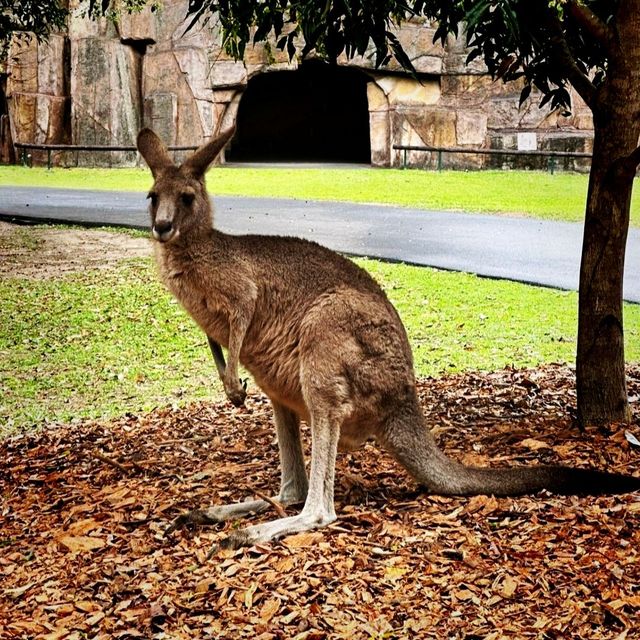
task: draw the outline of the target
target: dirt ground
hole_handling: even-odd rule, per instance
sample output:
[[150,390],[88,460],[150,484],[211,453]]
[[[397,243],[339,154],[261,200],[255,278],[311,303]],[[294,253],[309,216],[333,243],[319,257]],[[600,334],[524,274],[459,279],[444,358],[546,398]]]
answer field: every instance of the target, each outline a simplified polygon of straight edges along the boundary
[[71,229],[19,226],[0,221],[0,278],[7,277],[50,278],[87,269],[102,269],[109,268],[122,259],[127,258],[146,256],[151,254],[151,244],[149,239],[142,237],[135,237],[125,233],[95,229]]

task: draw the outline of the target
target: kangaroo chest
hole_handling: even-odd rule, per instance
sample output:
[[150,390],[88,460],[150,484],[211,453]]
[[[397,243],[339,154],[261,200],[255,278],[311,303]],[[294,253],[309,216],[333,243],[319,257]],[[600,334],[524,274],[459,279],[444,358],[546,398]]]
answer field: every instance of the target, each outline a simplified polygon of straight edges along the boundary
[[229,309],[223,296],[218,294],[216,287],[193,262],[185,264],[169,255],[165,255],[160,258],[159,264],[163,281],[169,290],[207,335],[226,347],[228,343],[229,331]]

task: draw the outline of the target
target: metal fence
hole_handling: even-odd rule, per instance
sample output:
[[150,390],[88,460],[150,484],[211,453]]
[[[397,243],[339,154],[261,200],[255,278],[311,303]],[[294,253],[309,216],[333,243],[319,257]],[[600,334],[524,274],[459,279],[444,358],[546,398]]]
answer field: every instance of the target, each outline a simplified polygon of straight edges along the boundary
[[[14,143],[15,147],[20,150],[20,158],[23,165],[29,166],[28,150],[47,151],[47,168],[51,169],[53,165],[53,152],[80,152],[84,151],[95,152],[137,152],[137,147],[124,145],[119,146],[93,145],[44,144],[31,143]],[[198,145],[192,145],[190,146],[172,146],[166,147],[170,151],[189,151],[198,149]],[[78,164],[76,158],[76,165]]]
[[513,156],[548,157],[547,168],[552,175],[556,168],[558,158],[572,158],[591,159],[593,154],[584,152],[571,152],[563,151],[492,149],[453,147],[419,146],[409,145],[393,145],[393,150],[398,150],[403,152],[402,168],[405,169],[408,165],[407,159],[408,152],[412,151],[437,153],[437,170],[443,170],[443,154],[448,153],[481,155],[498,156]]
[[[522,150],[446,147],[406,145],[393,145],[393,150],[402,151],[402,169],[408,168],[408,152],[437,153],[436,168],[441,171],[444,167],[443,154],[459,154],[501,156],[548,157],[547,166],[548,171],[553,174],[557,166],[557,158],[592,159],[592,154],[584,152],[576,152],[544,150]],[[47,151],[47,168],[51,169],[53,165],[53,152],[137,152],[137,147],[130,145],[118,145],[114,146],[102,145],[39,144],[35,143],[22,143],[18,142],[13,145],[18,149],[21,161],[25,166],[29,165],[28,150]],[[168,151],[190,151],[198,149],[197,145],[168,146]],[[76,155],[76,166],[78,161]]]

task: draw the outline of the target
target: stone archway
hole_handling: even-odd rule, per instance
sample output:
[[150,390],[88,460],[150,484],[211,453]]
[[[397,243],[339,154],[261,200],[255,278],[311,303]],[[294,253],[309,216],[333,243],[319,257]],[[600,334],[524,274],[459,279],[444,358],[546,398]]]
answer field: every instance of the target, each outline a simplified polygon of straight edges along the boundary
[[296,71],[276,71],[260,74],[250,79],[240,101],[237,118],[237,133],[225,157],[230,161],[277,161],[369,163],[371,158],[367,88],[368,76],[361,71],[313,61],[303,63]]

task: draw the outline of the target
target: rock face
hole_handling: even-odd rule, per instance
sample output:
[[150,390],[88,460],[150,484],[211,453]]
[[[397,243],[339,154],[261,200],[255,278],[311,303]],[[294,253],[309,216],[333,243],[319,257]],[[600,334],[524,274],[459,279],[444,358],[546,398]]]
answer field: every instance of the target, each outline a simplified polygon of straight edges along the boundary
[[[17,43],[12,50],[7,78],[6,95],[12,137],[15,142],[60,143],[91,145],[132,146],[140,126],[152,126],[168,145],[199,145],[219,129],[235,123],[245,90],[256,76],[273,72],[297,73],[298,63],[269,43],[249,47],[243,62],[232,60],[222,49],[220,31],[214,19],[185,33],[188,0],[166,0],[160,12],[146,8],[142,13],[123,17],[120,22],[84,20],[73,13],[80,0],[70,1],[72,13],[67,33],[54,35],[47,44]],[[383,70],[374,68],[372,55],[338,62],[362,74],[365,109],[361,117],[368,121],[371,164],[378,166],[437,166],[473,168],[488,166],[545,166],[546,160],[490,156],[396,150],[393,145],[510,149],[527,148],[590,151],[593,130],[589,111],[575,95],[573,114],[569,116],[538,109],[535,99],[518,108],[520,86],[493,83],[477,61],[465,67],[466,53],[463,40],[451,38],[444,46],[433,43],[434,26],[420,21],[405,23],[397,34],[419,75],[419,81],[404,74],[394,60]],[[66,164],[127,166],[140,162],[134,151],[101,152],[59,153],[55,161]],[[259,107],[254,112],[243,117],[260,121]],[[579,161],[565,161],[566,167],[580,167]],[[35,152],[32,160],[42,161],[44,154]],[[342,141],[335,139],[337,159]],[[287,102],[286,94],[274,98]]]
[[[68,65],[69,53],[69,42],[67,37],[55,33],[46,44],[39,44],[34,40],[28,42],[24,40],[17,42],[12,49],[7,72],[7,86],[6,93],[11,136],[14,142],[53,143],[70,143],[70,106]],[[33,152],[34,161],[42,160],[46,155],[41,152]]]

